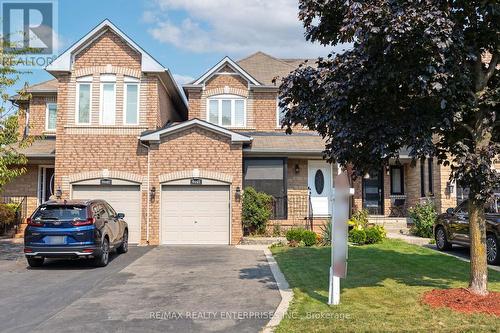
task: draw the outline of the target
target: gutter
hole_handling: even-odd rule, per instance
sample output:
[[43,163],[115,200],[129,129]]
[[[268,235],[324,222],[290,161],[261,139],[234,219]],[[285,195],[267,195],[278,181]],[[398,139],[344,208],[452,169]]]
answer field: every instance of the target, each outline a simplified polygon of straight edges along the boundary
[[139,141],[139,143],[147,149],[147,192],[146,196],[147,202],[147,216],[146,237],[146,242],[148,246],[149,244],[149,239],[150,219],[150,199],[149,195],[150,191],[150,146],[143,143],[140,139],[140,137],[138,137]]

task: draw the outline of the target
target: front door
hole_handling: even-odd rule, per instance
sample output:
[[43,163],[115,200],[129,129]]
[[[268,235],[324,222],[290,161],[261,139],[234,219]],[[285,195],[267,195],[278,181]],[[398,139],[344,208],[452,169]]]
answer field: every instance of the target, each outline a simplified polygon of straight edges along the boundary
[[39,167],[39,177],[38,196],[39,204],[49,200],[50,196],[54,194],[54,167]]
[[308,168],[308,186],[310,190],[311,207],[313,216],[326,216],[331,214],[330,205],[330,199],[332,192],[332,171],[331,164],[324,161],[309,161]]
[[362,184],[362,190],[363,208],[368,210],[369,214],[376,215],[383,215],[384,208],[383,205],[383,175],[382,171],[373,171],[368,173],[369,177],[363,177]]

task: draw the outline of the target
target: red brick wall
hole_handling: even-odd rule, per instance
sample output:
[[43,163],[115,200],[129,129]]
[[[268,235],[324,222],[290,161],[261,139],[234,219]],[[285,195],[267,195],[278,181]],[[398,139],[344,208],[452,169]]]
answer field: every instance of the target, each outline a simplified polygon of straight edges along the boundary
[[37,192],[38,176],[38,165],[26,165],[27,170],[26,173],[16,178],[11,182],[5,185],[2,189],[0,194],[3,196],[27,196],[27,211],[28,217],[35,210],[38,204]]

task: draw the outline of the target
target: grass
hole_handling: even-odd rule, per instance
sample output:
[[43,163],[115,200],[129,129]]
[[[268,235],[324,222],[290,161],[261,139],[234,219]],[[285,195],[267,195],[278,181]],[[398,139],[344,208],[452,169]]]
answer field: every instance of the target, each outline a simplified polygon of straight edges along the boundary
[[[500,332],[500,318],[481,314],[470,315],[453,312],[447,309],[432,309],[420,301],[423,292],[433,289],[468,287],[469,265],[455,258],[441,254],[433,250],[395,240],[386,240],[380,244],[349,248],[348,275],[346,279],[341,280],[341,304],[336,306],[327,306],[328,294],[328,273],[330,262],[330,248],[273,248],[272,252],[294,292],[294,298],[285,317],[276,332],[402,332],[428,332],[432,331],[445,332]],[[500,291],[500,273],[489,270],[489,291]]]

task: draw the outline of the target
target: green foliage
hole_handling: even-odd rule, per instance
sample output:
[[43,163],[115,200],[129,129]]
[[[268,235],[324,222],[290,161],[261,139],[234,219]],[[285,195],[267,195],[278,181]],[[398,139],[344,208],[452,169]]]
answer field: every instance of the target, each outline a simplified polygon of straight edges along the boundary
[[251,231],[262,235],[266,229],[266,225],[272,213],[271,206],[272,200],[272,196],[262,192],[257,192],[253,187],[246,187],[243,196],[242,221],[244,226],[248,227]]
[[305,230],[302,234],[302,239],[300,239],[304,242],[305,246],[312,246],[316,244],[316,240],[317,240],[315,232],[309,230]]
[[385,237],[385,231],[382,227],[378,226],[374,226],[374,227],[367,228],[365,231],[366,236],[366,240],[365,243],[368,244],[375,244],[381,242]]
[[305,231],[305,229],[301,228],[290,228],[286,233],[286,239],[290,242],[294,241],[299,242],[302,240],[302,236]]
[[430,202],[426,202],[422,204],[418,203],[415,207],[409,209],[408,212],[410,218],[412,218],[414,225],[411,230],[412,234],[421,237],[431,238],[433,234],[433,226],[436,220],[437,216],[434,205]]
[[320,227],[322,234],[322,244],[325,245],[329,245],[331,244],[332,230],[332,224],[330,223],[326,223]]
[[18,208],[16,204],[0,204],[0,226],[3,227],[8,226],[14,223],[16,219],[16,214],[17,208]]
[[282,232],[281,234],[281,225],[277,223],[273,225],[273,231],[272,233],[273,237],[277,237],[281,236]]
[[357,211],[353,213],[349,221],[348,222],[350,226],[351,224],[354,228],[359,229],[364,229],[367,227],[368,223],[368,218],[369,214],[367,210],[363,209],[364,210]]
[[353,229],[349,231],[348,238],[349,242],[360,245],[365,244],[367,237],[366,232],[362,229]]

